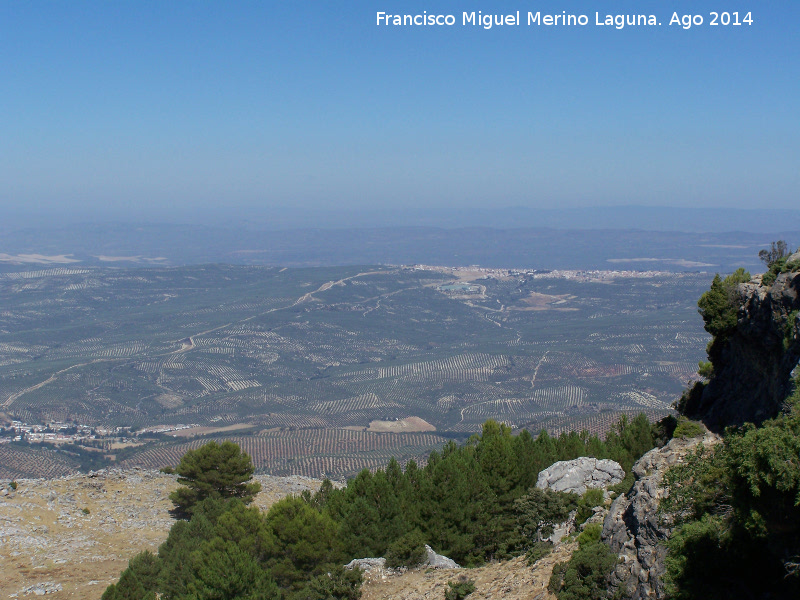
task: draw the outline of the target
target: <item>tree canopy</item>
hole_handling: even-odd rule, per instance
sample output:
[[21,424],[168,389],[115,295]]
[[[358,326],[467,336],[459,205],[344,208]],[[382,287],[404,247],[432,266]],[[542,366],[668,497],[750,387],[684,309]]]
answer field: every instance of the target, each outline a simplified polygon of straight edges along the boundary
[[768,268],[780,259],[788,257],[791,253],[788,244],[783,240],[779,240],[771,242],[771,248],[768,250],[763,248],[759,253],[759,259],[766,264]]
[[176,470],[179,476],[178,483],[183,485],[169,496],[179,513],[189,514],[196,504],[208,498],[216,497],[224,499],[238,498],[245,504],[249,504],[260,490],[260,484],[251,481],[254,470],[250,456],[241,450],[237,444],[227,441],[220,444],[211,441],[197,449],[188,451],[182,458]]

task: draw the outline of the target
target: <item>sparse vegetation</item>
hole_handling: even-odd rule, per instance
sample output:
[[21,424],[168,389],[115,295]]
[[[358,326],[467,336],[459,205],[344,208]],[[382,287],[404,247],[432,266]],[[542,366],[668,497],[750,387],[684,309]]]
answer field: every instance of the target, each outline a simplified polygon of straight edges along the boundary
[[678,418],[678,422],[673,434],[673,437],[687,439],[697,437],[703,435],[706,431],[705,427],[699,422],[690,420],[682,416]]
[[536,542],[528,551],[526,554],[527,565],[532,566],[538,561],[552,553],[554,545],[550,542]]
[[463,600],[475,591],[474,581],[462,574],[458,578],[456,581],[448,582],[448,588],[445,593],[445,600]]

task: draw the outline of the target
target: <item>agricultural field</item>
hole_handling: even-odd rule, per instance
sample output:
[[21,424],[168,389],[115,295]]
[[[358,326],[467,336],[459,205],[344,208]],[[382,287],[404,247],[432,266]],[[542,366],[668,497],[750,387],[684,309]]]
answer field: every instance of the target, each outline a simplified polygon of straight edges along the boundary
[[[696,310],[697,297],[709,286],[713,274],[682,273],[565,277],[505,271],[458,271],[444,268],[375,266],[286,269],[254,266],[208,265],[167,268],[68,267],[0,272],[0,412],[25,423],[72,421],[97,427],[193,424],[203,427],[250,426],[252,434],[228,433],[252,450],[260,469],[272,473],[340,476],[383,463],[390,456],[422,458],[447,437],[467,437],[491,417],[516,428],[605,431],[619,414],[645,412],[654,419],[667,413],[696,370],[708,339]],[[123,460],[143,467],[174,463],[182,445],[200,443],[184,439],[144,446]],[[436,428],[436,433],[364,433],[372,421],[397,421],[416,416]],[[373,436],[406,436],[379,443]],[[47,468],[67,469],[65,461]],[[11,470],[0,455],[0,469]]]

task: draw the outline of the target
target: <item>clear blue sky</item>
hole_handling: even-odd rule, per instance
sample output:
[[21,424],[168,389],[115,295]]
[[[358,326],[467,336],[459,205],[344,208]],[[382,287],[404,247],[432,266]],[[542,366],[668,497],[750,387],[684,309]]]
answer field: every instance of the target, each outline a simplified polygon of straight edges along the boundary
[[[651,205],[798,208],[800,183],[800,3],[796,0],[738,0],[406,1],[222,2],[154,1],[0,1],[0,207],[118,211],[199,210],[209,206],[435,207]],[[456,15],[455,27],[377,27],[376,11],[392,13],[440,13]],[[596,13],[655,13],[662,26],[618,29],[593,25]],[[527,10],[590,15],[587,27],[528,27],[524,23]],[[461,27],[462,11],[522,14],[523,24],[516,27]],[[752,12],[753,26],[709,26],[709,10]],[[673,12],[704,15],[705,25],[687,30],[666,24]]]

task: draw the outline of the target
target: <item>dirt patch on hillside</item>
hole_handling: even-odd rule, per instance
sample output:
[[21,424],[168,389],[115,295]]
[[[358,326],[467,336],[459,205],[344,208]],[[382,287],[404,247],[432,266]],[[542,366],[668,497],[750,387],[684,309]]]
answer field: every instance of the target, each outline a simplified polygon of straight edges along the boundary
[[418,417],[410,417],[396,421],[389,421],[375,420],[371,421],[367,430],[374,432],[384,432],[399,433],[436,431],[436,427],[424,420]]

